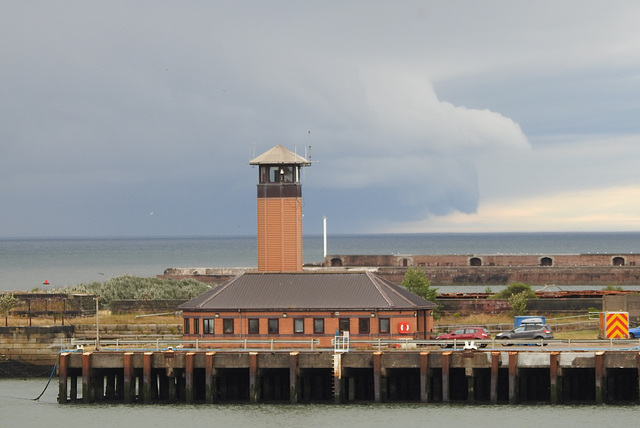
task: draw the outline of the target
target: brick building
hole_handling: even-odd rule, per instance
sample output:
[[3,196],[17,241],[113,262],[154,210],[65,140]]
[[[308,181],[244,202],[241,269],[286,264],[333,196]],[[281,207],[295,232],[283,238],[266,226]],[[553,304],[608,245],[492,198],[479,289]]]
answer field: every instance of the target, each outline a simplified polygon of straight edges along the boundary
[[245,273],[214,288],[200,296],[180,306],[183,311],[185,339],[267,339],[296,340],[319,339],[320,346],[327,348],[338,331],[343,336],[347,331],[351,339],[396,338],[400,337],[417,338],[428,338],[433,330],[432,311],[437,305],[409,292],[404,288],[367,272],[337,272],[327,273],[307,272],[291,273]]
[[311,165],[309,161],[279,145],[249,162],[259,167],[257,214],[258,271],[240,274],[179,307],[183,311],[185,339],[259,339],[272,338],[300,341],[318,339],[321,347],[329,346],[336,333],[349,333],[351,339],[367,339],[404,337],[429,338],[433,328],[433,311],[435,304],[409,292],[404,288],[368,272],[304,272],[302,266],[302,202],[300,176],[300,167]]

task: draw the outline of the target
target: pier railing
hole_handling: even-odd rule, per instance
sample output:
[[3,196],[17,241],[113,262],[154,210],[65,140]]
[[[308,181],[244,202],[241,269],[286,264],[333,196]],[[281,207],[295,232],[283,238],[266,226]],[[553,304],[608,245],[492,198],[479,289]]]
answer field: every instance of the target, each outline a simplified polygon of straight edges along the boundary
[[[504,351],[524,348],[529,351],[549,350],[640,350],[640,339],[560,339],[546,340],[542,339],[474,340],[420,340],[400,338],[396,339],[349,340],[349,348],[342,348],[340,352],[347,352],[355,350],[402,351],[413,350],[418,351],[438,349],[449,350],[473,350]],[[95,339],[66,339],[60,342],[60,349],[68,352],[88,350],[113,351],[195,351],[215,349],[234,350],[318,350],[335,352],[335,343],[330,347],[320,347],[318,339],[299,340],[269,339],[238,339],[188,340],[156,337],[145,339],[112,339],[95,341]]]

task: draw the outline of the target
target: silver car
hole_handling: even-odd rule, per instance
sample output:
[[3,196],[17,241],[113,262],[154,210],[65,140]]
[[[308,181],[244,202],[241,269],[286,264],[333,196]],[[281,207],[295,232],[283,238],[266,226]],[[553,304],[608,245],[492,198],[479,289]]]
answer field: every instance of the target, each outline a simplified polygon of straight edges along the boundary
[[[538,340],[543,339],[548,340],[553,338],[553,334],[550,328],[544,324],[538,324],[524,323],[519,326],[509,331],[500,333],[496,335],[496,340],[517,339],[515,340],[530,339]],[[512,343],[504,343],[503,346],[508,346]]]

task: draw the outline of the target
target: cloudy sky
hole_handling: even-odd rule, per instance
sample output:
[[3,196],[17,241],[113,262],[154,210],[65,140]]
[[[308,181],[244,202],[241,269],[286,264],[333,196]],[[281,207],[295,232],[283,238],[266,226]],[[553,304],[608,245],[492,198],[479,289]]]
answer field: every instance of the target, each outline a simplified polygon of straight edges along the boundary
[[304,155],[310,145],[312,166],[304,170],[304,233],[319,234],[326,215],[330,233],[550,231],[640,231],[640,1],[606,1],[316,1],[8,1],[0,4],[0,237],[254,235],[257,172],[247,161],[279,143]]

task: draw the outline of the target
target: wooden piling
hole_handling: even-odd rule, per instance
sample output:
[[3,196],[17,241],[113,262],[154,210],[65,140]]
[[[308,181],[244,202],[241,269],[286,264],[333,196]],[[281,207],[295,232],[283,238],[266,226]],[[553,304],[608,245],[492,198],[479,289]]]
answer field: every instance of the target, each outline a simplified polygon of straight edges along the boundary
[[500,356],[500,352],[492,351],[491,354],[491,361],[490,384],[490,404],[497,404],[497,391],[499,370]]
[[638,352],[636,356],[637,360],[637,369],[638,377],[637,375],[638,380],[637,397],[636,397],[639,404],[640,404],[640,352]]
[[151,395],[151,373],[153,352],[145,352],[143,355],[143,402],[146,404],[151,403],[152,396]]
[[429,393],[429,370],[428,366],[429,352],[421,352],[420,355],[420,401],[424,403],[428,403],[430,398]]
[[373,358],[373,377],[374,383],[373,381],[374,391],[374,401],[379,403],[381,400],[381,358],[382,352],[374,352],[372,356]]
[[443,403],[450,403],[450,360],[452,353],[451,351],[447,351],[442,353],[442,399]]
[[604,374],[604,351],[600,351],[595,353],[595,398],[596,404],[602,404],[604,396],[604,384],[603,380]]
[[550,353],[550,364],[549,368],[550,374],[550,400],[551,404],[558,404],[559,400],[558,377],[558,360],[559,352],[554,351]]
[[518,399],[517,390],[517,361],[518,351],[512,351],[508,353],[509,381],[509,404],[516,404]]
[[258,362],[257,360],[258,352],[249,352],[249,399],[250,403],[258,403],[257,377]]
[[217,379],[215,375],[214,361],[214,357],[217,352],[207,352],[205,355],[205,401],[208,403],[215,403],[217,400]]
[[125,352],[123,356],[123,397],[125,403],[133,403],[133,381],[132,383],[133,371],[132,361],[133,353],[131,352]]
[[89,403],[93,401],[92,387],[91,366],[91,352],[86,352],[82,354],[82,401],[85,403]]
[[69,353],[61,353],[59,357],[59,382],[58,403],[67,403],[68,399],[68,392],[67,388],[68,380],[68,369]]
[[299,351],[290,352],[289,365],[289,379],[290,401],[291,404],[295,404],[298,402],[299,386],[300,388],[299,374],[298,363]]
[[185,399],[187,404],[193,404],[194,400],[194,372],[193,374],[194,366],[194,352],[187,352],[185,356]]

